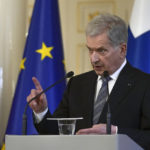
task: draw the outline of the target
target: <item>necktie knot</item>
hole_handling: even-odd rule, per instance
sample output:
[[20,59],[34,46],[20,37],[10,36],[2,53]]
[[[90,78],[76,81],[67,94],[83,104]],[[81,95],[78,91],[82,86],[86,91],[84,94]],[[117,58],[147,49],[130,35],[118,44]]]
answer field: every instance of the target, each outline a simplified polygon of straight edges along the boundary
[[102,81],[103,85],[104,84],[108,83],[111,79],[111,77],[109,76],[105,77],[101,77]]

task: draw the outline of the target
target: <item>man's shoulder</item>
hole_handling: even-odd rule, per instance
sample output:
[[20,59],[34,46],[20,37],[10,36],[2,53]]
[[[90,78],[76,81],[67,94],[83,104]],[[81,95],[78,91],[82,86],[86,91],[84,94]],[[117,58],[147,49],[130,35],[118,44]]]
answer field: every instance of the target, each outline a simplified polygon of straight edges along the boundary
[[122,72],[128,72],[128,73],[133,75],[137,77],[138,78],[142,78],[140,79],[144,78],[143,79],[145,78],[146,79],[150,79],[150,74],[146,73],[139,69],[132,66],[128,63],[127,64],[125,67],[124,71]]
[[93,78],[97,78],[97,75],[93,69],[92,71],[90,71],[83,73],[77,75],[72,78],[76,79],[82,79]]
[[96,75],[95,71],[88,71],[90,72],[81,73],[83,74],[76,75],[71,78],[68,83],[68,87],[70,87],[71,86],[79,89],[84,87],[84,88],[92,86],[94,83],[95,85],[95,83],[97,79],[97,73]]

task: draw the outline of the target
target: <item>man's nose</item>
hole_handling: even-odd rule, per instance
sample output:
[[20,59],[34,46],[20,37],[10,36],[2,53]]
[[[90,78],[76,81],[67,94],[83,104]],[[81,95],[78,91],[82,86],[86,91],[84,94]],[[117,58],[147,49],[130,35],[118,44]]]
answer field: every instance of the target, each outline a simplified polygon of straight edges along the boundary
[[99,54],[98,56],[97,52],[94,51],[91,56],[91,58],[92,62],[96,62],[99,61]]

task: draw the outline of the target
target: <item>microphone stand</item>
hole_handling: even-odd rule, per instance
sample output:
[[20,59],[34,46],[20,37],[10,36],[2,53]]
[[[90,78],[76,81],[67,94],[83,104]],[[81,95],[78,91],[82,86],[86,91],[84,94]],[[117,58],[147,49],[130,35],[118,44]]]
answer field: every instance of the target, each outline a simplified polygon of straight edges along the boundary
[[107,114],[106,119],[107,123],[106,124],[106,132],[107,134],[111,134],[111,114],[109,102],[109,98],[110,94],[109,96],[108,82],[109,80],[108,79],[109,75],[108,71],[104,71],[104,76],[107,80],[107,89],[108,93],[107,104],[106,102],[107,106]]
[[107,102],[108,109],[107,112],[107,118],[106,131],[107,134],[111,134],[111,115],[109,103]]

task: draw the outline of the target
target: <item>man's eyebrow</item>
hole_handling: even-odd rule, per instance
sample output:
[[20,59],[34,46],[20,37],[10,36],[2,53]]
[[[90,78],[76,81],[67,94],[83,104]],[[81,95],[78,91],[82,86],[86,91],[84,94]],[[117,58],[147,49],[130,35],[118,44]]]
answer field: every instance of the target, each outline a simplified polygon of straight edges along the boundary
[[106,49],[106,48],[102,46],[97,48],[94,48],[88,47],[88,45],[85,46],[89,49],[93,49],[97,50],[102,49]]

